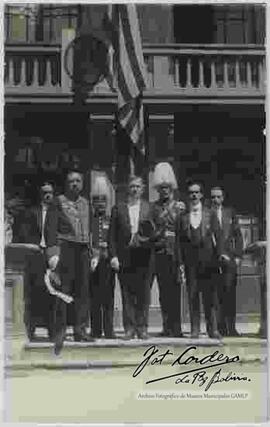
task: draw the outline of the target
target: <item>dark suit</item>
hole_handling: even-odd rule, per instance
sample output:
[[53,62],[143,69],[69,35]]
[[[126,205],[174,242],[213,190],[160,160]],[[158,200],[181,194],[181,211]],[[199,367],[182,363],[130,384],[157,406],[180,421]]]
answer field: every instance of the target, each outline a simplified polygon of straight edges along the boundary
[[[236,295],[237,273],[237,267],[235,262],[235,258],[241,258],[243,249],[243,240],[241,231],[234,210],[229,207],[222,207],[221,212],[221,218],[222,216],[221,224],[218,220],[220,237],[220,252],[228,256],[230,260],[228,261],[223,261],[221,266],[220,285],[218,288],[219,308],[219,329],[222,334],[227,335],[234,334],[235,330],[236,306]],[[213,209],[215,213],[217,212]]]
[[215,282],[217,271],[217,226],[216,219],[212,212],[206,207],[202,207],[202,216],[200,224],[198,228],[193,228],[190,221],[190,211],[178,217],[176,227],[176,243],[175,248],[177,266],[184,264],[186,277],[189,302],[191,327],[191,333],[198,336],[200,329],[200,303],[199,294],[202,292],[207,331],[210,337],[217,332],[217,287]]
[[[110,258],[118,257],[120,265],[120,269],[118,273],[122,294],[123,316],[123,325],[126,332],[141,333],[146,331],[150,299],[149,266],[151,250],[145,240],[142,244],[138,232],[131,244],[131,228],[128,204],[123,202],[112,208],[111,218],[108,239]],[[139,215],[139,223],[142,223],[150,218],[150,213],[149,204],[145,201],[141,200]]]
[[[24,319],[28,337],[31,339],[34,333],[36,325],[45,323],[47,327],[50,338],[52,338],[53,332],[53,316],[54,298],[47,291],[44,281],[44,277],[46,266],[45,248],[40,247],[39,250],[30,253],[26,260],[26,264],[24,280],[24,292],[25,308]],[[42,209],[41,205],[26,210],[16,217],[14,225],[14,237],[13,242],[22,243],[31,243],[39,246],[41,242],[42,232]],[[46,215],[44,228],[48,217]]]
[[[58,269],[61,281],[61,292],[74,296],[74,301],[71,308],[74,308],[74,337],[79,339],[84,334],[89,323],[89,271],[90,267],[89,260],[90,243],[89,232],[89,203],[85,198],[80,196],[76,201],[70,199],[64,194],[57,197],[47,213],[47,221],[45,229],[45,234],[47,246],[47,256],[50,258],[55,255],[59,255],[59,260]],[[56,318],[55,322],[56,342],[60,336],[62,340],[65,333],[67,322],[67,304],[57,297],[56,304]]]

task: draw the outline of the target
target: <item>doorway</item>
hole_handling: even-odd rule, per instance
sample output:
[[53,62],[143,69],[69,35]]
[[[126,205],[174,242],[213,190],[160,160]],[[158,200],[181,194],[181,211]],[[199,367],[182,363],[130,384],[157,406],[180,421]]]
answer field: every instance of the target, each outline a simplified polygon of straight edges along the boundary
[[176,43],[204,44],[213,43],[214,26],[214,18],[213,7],[210,5],[174,5],[174,38]]

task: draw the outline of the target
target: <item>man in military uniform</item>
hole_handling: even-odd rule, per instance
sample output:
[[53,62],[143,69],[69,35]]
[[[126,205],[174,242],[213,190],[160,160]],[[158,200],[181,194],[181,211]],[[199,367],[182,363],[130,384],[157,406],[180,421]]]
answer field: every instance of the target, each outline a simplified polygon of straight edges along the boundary
[[92,231],[91,235],[92,239],[92,247],[93,255],[91,261],[90,291],[91,323],[91,335],[95,338],[101,338],[103,331],[106,339],[114,338],[113,325],[114,299],[115,279],[115,275],[110,266],[110,261],[108,256],[107,241],[107,237],[109,226],[110,217],[108,214],[108,206],[109,190],[107,180],[102,176],[98,176],[92,186],[92,218],[91,225]]
[[[83,177],[81,173],[75,170],[68,171],[66,179],[66,189],[65,193],[57,197],[54,204],[50,208],[47,213],[47,220],[45,230],[45,236],[47,247],[48,265],[51,270],[58,270],[61,284],[61,291],[66,294],[74,296],[74,341],[89,341],[90,337],[86,333],[86,328],[89,322],[89,306],[88,302],[89,294],[89,246],[90,242],[89,235],[89,203],[81,194],[83,187]],[[65,338],[67,321],[67,307],[64,301],[59,298],[56,301],[55,340],[55,353],[58,354],[61,350]]]
[[174,250],[175,242],[175,225],[176,219],[185,209],[185,203],[174,200],[174,192],[177,188],[177,184],[172,167],[167,163],[160,163],[156,165],[153,180],[154,186],[159,194],[159,198],[152,206],[152,219],[155,225],[154,242],[154,265],[153,269],[158,281],[159,295],[163,324],[162,336],[182,337],[181,326],[181,319],[180,304],[181,292],[180,283],[175,264]]

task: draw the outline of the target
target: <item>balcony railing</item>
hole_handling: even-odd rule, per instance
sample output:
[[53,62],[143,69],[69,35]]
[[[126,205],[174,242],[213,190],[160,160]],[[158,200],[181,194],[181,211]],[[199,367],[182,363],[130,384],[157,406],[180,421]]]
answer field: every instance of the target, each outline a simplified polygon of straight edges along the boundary
[[[144,46],[144,54],[148,79],[148,88],[145,92],[145,96],[178,98],[187,97],[265,97],[265,47],[254,45],[181,45],[150,45]],[[5,89],[6,95],[18,94],[30,96],[52,94],[72,94],[72,82],[66,74],[63,64],[64,44],[60,45],[7,45],[5,59]],[[103,94],[114,96],[105,80],[94,88],[91,97]]]
[[177,96],[181,94],[190,96],[195,95],[203,96],[252,95],[263,95],[265,86],[264,59],[265,54],[263,48],[255,45],[201,45],[173,45],[169,46],[162,46],[156,47],[146,46],[144,52],[148,76],[149,88],[162,93],[173,93]]
[[5,62],[5,84],[6,94],[44,94],[54,92],[61,92],[61,45],[32,45],[26,44],[24,45],[9,45],[6,47]]

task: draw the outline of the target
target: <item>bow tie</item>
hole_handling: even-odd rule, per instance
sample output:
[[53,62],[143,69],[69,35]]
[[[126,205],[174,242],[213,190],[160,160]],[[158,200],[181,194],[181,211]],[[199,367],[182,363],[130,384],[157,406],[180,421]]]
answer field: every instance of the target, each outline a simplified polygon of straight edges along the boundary
[[198,213],[200,210],[200,208],[198,207],[196,207],[192,209],[191,212],[194,213]]

